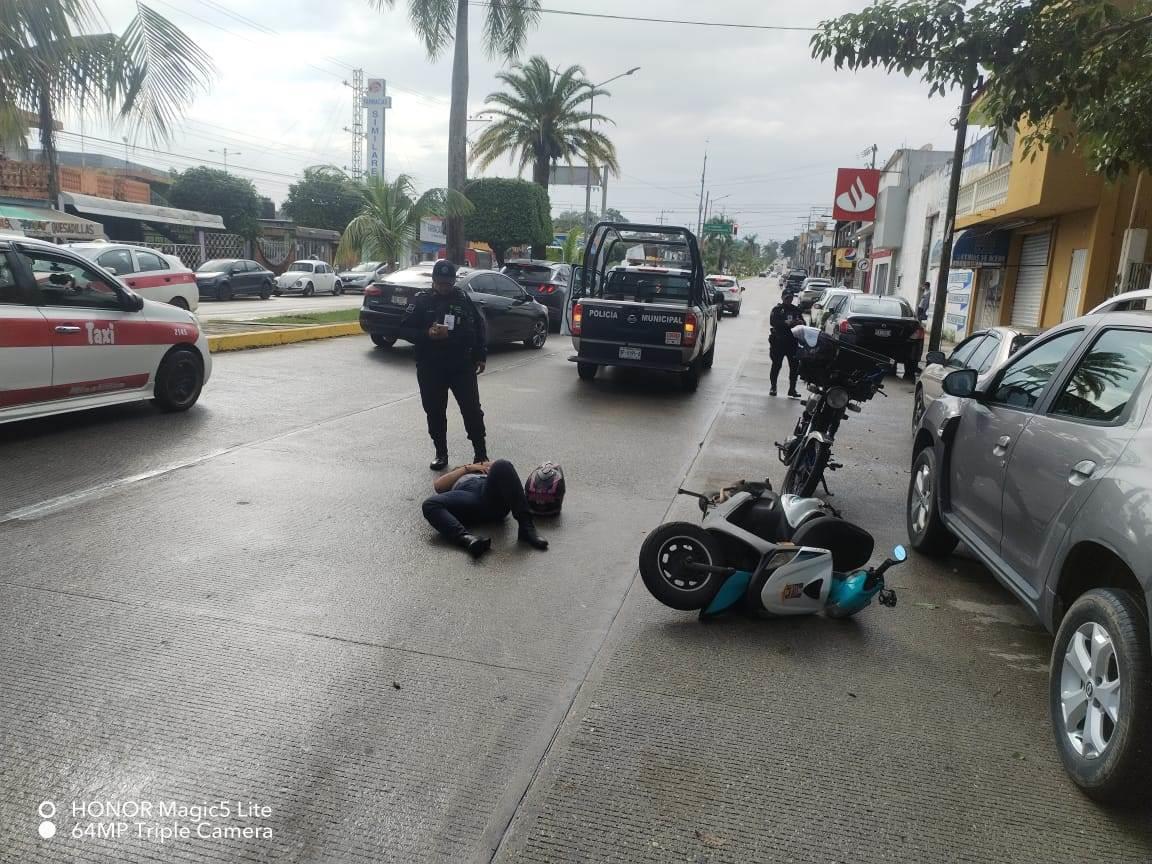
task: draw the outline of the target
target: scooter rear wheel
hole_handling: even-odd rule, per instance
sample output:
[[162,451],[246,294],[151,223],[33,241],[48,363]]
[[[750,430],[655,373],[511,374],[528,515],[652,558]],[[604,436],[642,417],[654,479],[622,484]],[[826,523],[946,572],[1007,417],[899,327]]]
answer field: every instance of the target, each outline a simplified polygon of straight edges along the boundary
[[639,569],[645,585],[654,597],[669,607],[685,611],[698,610],[706,607],[716,595],[725,579],[719,574],[695,572],[684,567],[691,563],[721,567],[725,566],[722,549],[717,540],[700,526],[685,521],[663,524],[652,531],[645,540],[640,552]]

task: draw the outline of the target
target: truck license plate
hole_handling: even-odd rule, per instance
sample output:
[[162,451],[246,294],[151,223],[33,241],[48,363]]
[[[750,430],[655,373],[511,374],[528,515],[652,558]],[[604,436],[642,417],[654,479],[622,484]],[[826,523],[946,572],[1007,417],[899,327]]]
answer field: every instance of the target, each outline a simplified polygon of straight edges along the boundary
[[626,347],[619,347],[619,359],[636,360],[641,360],[641,348]]
[[891,331],[888,329],[876,329],[873,334],[877,337],[885,338],[891,336]]
[[393,305],[402,306],[408,306],[408,297],[401,295],[394,295],[390,298]]

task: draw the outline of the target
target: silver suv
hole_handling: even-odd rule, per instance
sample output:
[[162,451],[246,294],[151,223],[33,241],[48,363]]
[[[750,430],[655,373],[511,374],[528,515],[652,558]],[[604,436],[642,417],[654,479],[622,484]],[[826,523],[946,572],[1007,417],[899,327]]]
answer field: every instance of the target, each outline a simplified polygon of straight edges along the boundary
[[1152,387],[1147,380],[1152,361],[1152,315],[1143,312],[1088,315],[1050,330],[987,377],[967,369],[952,371],[943,381],[944,396],[929,407],[916,427],[907,506],[907,528],[912,547],[928,555],[948,555],[961,539],[992,572],[1056,636],[1050,665],[1049,708],[1058,750],[1068,774],[1091,797],[1107,800],[1144,796],[1152,776],[1152,676],[1149,617],[1152,584]]

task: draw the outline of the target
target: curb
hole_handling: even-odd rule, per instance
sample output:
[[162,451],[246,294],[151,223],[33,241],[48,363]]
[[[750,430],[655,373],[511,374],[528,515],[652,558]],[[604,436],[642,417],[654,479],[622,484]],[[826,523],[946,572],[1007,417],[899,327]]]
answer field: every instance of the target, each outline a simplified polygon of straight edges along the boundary
[[363,332],[358,321],[337,324],[313,325],[293,328],[259,331],[247,331],[238,333],[208,336],[209,349],[213,353],[242,350],[359,334]]

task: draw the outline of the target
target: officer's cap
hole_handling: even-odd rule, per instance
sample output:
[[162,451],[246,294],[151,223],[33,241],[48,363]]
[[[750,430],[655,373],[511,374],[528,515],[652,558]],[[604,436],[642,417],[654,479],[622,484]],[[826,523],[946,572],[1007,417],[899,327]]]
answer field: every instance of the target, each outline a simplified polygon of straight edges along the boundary
[[440,282],[454,282],[457,274],[457,267],[450,261],[441,259],[437,261],[433,266],[432,275],[433,281]]

